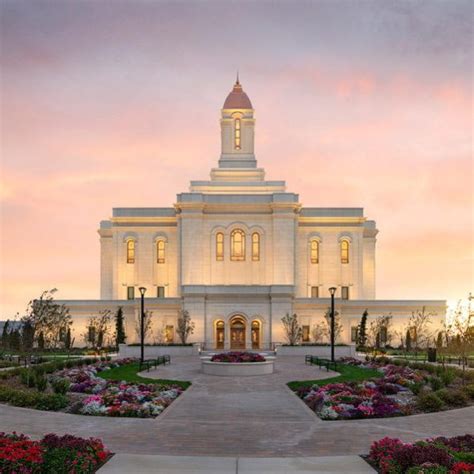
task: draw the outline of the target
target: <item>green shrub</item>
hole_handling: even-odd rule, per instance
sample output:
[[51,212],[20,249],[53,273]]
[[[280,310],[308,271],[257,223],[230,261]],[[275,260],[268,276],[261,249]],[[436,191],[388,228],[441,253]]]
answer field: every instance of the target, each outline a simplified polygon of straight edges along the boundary
[[417,406],[421,411],[426,412],[433,412],[438,411],[443,408],[444,404],[442,400],[433,392],[422,392],[418,397],[417,402]]
[[26,386],[31,388],[35,386],[35,375],[33,371],[31,369],[25,368],[26,369],[21,369],[20,376],[20,380],[22,384]]
[[452,368],[448,367],[447,367],[440,373],[440,377],[444,385],[447,386],[451,384],[456,378],[457,377],[456,370]]
[[464,451],[459,452],[452,450],[451,453],[455,460],[464,462],[473,463],[474,465],[474,452],[470,452]]
[[469,400],[467,395],[464,391],[457,389],[444,388],[440,390],[436,391],[436,395],[445,403],[448,405],[453,406],[461,407],[467,405]]
[[61,378],[57,377],[52,380],[51,384],[53,389],[55,393],[65,395],[67,392],[70,386],[70,384],[69,380],[65,378]]
[[0,386],[0,401],[9,403],[14,406],[34,408],[41,410],[50,410],[55,411],[67,406],[68,400],[64,395],[54,394],[45,394],[37,392],[15,389],[10,387]]
[[426,384],[422,381],[418,382],[416,382],[412,383],[409,387],[412,392],[416,395],[420,394],[420,392],[424,389],[425,385]]
[[39,395],[35,400],[35,404],[34,408],[41,410],[57,411],[65,407],[68,403],[68,399],[64,395],[58,394],[38,394]]
[[443,389],[443,383],[441,379],[439,377],[435,376],[431,376],[428,380],[431,387],[433,391],[436,391],[441,389],[442,387]]
[[474,399],[474,384],[469,384],[465,386],[464,385],[463,390],[468,397],[472,399]]
[[36,388],[39,392],[43,392],[46,390],[47,386],[47,378],[42,374],[37,374],[34,379]]
[[35,375],[35,377],[38,376],[43,376],[45,373],[45,369],[43,366],[39,365],[37,366],[35,366],[31,369],[32,371]]

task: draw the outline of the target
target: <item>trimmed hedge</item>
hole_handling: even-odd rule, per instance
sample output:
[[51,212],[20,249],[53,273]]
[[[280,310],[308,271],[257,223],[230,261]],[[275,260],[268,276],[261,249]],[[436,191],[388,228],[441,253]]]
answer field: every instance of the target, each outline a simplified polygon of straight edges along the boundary
[[55,411],[60,410],[68,405],[68,398],[61,394],[46,394],[37,392],[22,390],[4,386],[0,386],[0,402],[5,402],[15,406],[32,408],[40,410]]

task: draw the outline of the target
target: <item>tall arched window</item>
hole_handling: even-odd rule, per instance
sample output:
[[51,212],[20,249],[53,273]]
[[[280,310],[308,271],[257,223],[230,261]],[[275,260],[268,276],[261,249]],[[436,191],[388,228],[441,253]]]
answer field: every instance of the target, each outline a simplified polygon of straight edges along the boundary
[[165,263],[165,241],[163,240],[158,240],[156,244],[157,258],[157,263]]
[[345,240],[342,240],[340,244],[341,259],[341,263],[344,264],[348,264],[349,262],[349,245],[350,247],[349,241]]
[[241,119],[237,118],[234,123],[234,147],[237,151],[241,149]]
[[216,260],[219,261],[223,261],[224,259],[224,234],[220,232],[216,234]]
[[252,260],[255,261],[259,261],[260,259],[260,237],[259,233],[256,232],[252,234]]
[[127,263],[130,264],[134,264],[135,262],[135,241],[132,239],[131,239],[127,241]]
[[245,260],[245,233],[239,229],[235,229],[231,234],[231,260],[236,261],[241,261]]
[[310,244],[310,259],[312,264],[318,264],[319,262],[319,242],[316,240],[312,240]]

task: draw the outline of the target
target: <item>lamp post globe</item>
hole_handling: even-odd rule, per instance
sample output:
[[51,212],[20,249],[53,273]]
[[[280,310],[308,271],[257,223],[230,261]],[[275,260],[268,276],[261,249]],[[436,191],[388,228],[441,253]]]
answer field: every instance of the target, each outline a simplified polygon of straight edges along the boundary
[[335,316],[334,299],[337,288],[335,287],[330,287],[329,290],[331,297],[331,310],[330,314],[331,328],[331,333],[330,331],[331,339],[330,343],[331,345],[331,361],[335,363]]
[[146,288],[144,287],[139,287],[139,289],[141,296],[141,306],[140,327],[140,365],[141,367],[144,361],[144,322],[145,317],[144,304],[144,297],[146,292]]

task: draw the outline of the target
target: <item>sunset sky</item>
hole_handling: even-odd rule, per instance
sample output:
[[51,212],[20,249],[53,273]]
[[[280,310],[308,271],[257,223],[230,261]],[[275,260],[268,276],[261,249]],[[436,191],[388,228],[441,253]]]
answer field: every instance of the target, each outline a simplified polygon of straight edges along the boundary
[[1,266],[0,321],[24,310],[28,300],[56,286],[61,299],[99,298],[99,221],[111,216],[112,206],[172,207],[178,193],[187,190],[190,179],[206,179],[220,152],[219,113],[239,68],[241,81],[256,110],[256,152],[259,165],[266,169],[268,179],[286,179],[289,191],[299,193],[302,205],[364,207],[366,215],[377,222],[377,297],[383,299],[458,299],[473,290],[472,33],[472,1],[326,1],[272,2],[30,1],[1,1]]

